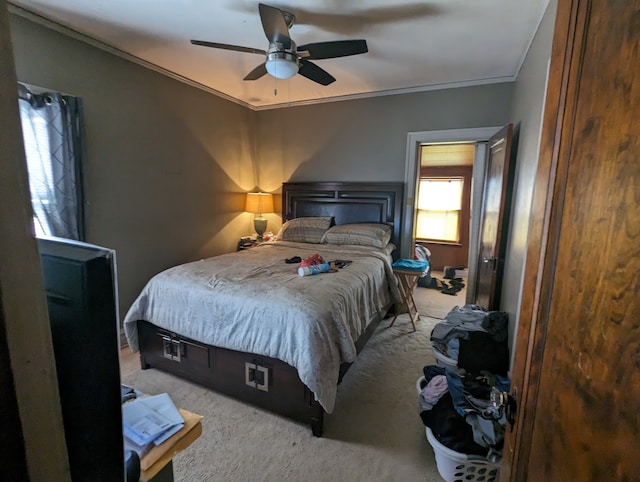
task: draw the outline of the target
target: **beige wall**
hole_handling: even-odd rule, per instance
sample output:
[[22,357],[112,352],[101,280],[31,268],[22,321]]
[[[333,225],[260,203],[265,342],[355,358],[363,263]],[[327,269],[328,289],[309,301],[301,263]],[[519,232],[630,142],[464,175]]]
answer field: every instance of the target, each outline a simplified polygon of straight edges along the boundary
[[292,181],[404,181],[407,136],[409,132],[493,126],[509,123],[513,83],[488,85],[364,99],[264,111],[259,111],[258,136],[261,159],[281,161],[281,172],[264,173],[265,175]]
[[[519,131],[518,162],[503,294],[503,309],[509,312],[512,325],[519,305],[533,178],[536,168],[541,115],[556,0],[552,0],[515,85],[502,84],[401,95],[254,112],[11,14],[9,18],[18,80],[81,97],[84,101],[86,137],[86,184],[88,241],[116,248],[118,255],[121,308],[125,311],[148,278],[159,270],[177,263],[233,250],[238,237],[252,232],[250,215],[243,213],[243,192],[255,187],[276,192],[283,181],[357,180],[362,181],[403,181],[407,132],[489,126],[514,122]],[[276,228],[280,219],[273,214],[270,220]]]
[[83,102],[86,140],[85,186],[87,205],[87,241],[117,249],[121,312],[127,309],[151,275],[171,265],[233,250],[239,236],[251,234],[251,215],[244,213],[244,193],[256,185],[255,171],[254,112],[29,21],[11,14],[10,23],[18,80],[81,97]]
[[[243,192],[255,188],[278,193],[283,181],[357,180],[362,181],[403,181],[407,132],[498,125],[508,123],[513,85],[509,83],[373,98],[256,112],[182,83],[16,15],[9,16],[18,80],[83,98],[86,142],[87,241],[117,249],[121,312],[125,312],[146,281],[159,270],[187,261],[234,250],[238,237],[253,232],[250,215],[243,212]],[[269,215],[269,229],[279,229],[281,219],[275,214]]]
[[524,270],[533,189],[538,160],[539,143],[547,80],[547,72],[550,56],[557,0],[551,0],[518,76],[515,86],[511,118],[518,133],[518,146],[510,226],[507,243],[507,248],[500,309],[509,313],[510,327],[510,346],[513,346],[517,325]]

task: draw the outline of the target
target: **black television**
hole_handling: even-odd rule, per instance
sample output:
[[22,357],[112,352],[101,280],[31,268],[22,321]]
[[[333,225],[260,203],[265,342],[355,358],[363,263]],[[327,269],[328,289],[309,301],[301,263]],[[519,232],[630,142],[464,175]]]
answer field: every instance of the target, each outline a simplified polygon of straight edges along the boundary
[[41,237],[37,239],[44,279],[66,442],[72,481],[125,481],[125,470],[122,427],[120,370],[119,363],[119,324],[116,255],[113,249],[62,238]]

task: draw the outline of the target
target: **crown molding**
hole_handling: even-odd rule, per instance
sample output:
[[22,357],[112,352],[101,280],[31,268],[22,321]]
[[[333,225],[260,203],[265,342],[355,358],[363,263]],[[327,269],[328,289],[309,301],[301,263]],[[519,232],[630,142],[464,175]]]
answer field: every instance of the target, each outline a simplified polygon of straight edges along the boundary
[[380,91],[376,91],[323,98],[305,100],[264,105],[254,105],[238,99],[205,85],[116,48],[94,38],[63,25],[34,12],[11,3],[7,2],[9,12],[46,27],[57,32],[144,67],[183,83],[247,108],[253,111],[261,111],[300,106],[304,106],[385,96],[406,94],[483,85],[508,82],[515,82],[517,75],[492,77],[480,79],[472,79],[464,81],[418,86]]
[[255,109],[252,105],[242,101],[174,72],[142,59],[70,28],[24,8],[7,2],[9,12],[46,27],[57,32],[83,42],[97,48],[176,80],[250,109]]
[[516,78],[515,74],[508,76],[504,76],[470,80],[457,82],[443,83],[380,91],[376,91],[318,99],[314,99],[259,106],[252,106],[252,109],[257,111],[308,105],[320,104],[325,103],[385,96],[418,93],[427,91],[451,89],[458,88],[491,84],[510,82],[514,82]]

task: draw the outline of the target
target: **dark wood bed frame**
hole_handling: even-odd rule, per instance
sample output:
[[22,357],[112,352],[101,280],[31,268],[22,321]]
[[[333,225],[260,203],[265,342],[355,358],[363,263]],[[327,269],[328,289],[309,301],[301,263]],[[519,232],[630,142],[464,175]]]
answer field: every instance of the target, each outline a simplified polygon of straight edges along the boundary
[[[311,425],[313,436],[322,437],[324,411],[312,392],[301,382],[296,369],[280,360],[256,354],[241,352],[204,344],[160,328],[140,319],[138,325],[140,356],[142,369],[156,368],[192,381],[234,398]],[[399,248],[400,244],[403,183],[332,183],[284,183],[282,192],[283,220],[311,216],[334,216],[336,224],[367,222],[385,223],[393,227],[392,242]],[[356,347],[359,353],[392,306],[387,306],[370,320],[367,329],[357,340]],[[339,382],[351,365],[344,362],[340,368]]]

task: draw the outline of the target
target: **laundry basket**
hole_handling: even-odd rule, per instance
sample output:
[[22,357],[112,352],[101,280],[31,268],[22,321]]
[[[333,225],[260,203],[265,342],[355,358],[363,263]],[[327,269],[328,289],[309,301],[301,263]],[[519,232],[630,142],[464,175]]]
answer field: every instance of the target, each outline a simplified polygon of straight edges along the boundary
[[435,457],[437,468],[440,475],[446,482],[467,482],[471,481],[482,482],[494,482],[499,480],[499,463],[493,463],[484,458],[478,456],[462,454],[452,450],[441,444],[435,437],[431,431],[430,428],[426,427],[426,437],[433,449]]
[[444,354],[438,349],[434,346],[432,346],[432,350],[434,355],[436,359],[436,364],[441,367],[446,368],[457,369],[457,361],[453,359],[448,357]]
[[[437,468],[440,475],[446,482],[466,482],[470,481],[481,482],[494,482],[499,480],[499,463],[491,462],[484,458],[474,455],[468,455],[457,452],[450,449],[439,442],[428,427],[425,427],[426,437],[433,449],[435,457]],[[416,390],[419,395],[426,381],[424,375],[416,380]]]
[[419,396],[423,387],[422,388],[422,384],[426,385],[426,380],[424,376],[422,376],[418,378],[416,384],[416,388],[418,396]]

